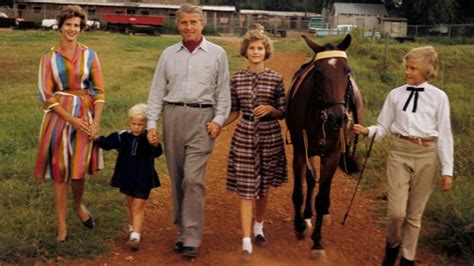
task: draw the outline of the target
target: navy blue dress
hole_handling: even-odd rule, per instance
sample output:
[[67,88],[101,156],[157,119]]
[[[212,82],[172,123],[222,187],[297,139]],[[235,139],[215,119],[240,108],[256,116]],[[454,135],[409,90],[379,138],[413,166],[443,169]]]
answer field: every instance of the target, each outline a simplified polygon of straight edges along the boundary
[[101,136],[95,141],[99,147],[105,150],[109,150],[114,149],[118,150],[118,155],[113,176],[111,180],[111,186],[119,188],[121,192],[130,196],[140,198],[147,199],[151,189],[160,186],[159,178],[154,166],[154,158],[159,157],[162,153],[162,149],[161,144],[156,147],[150,145],[146,137],[146,131],[139,136],[135,136],[129,132],[125,131],[113,133],[106,137]]

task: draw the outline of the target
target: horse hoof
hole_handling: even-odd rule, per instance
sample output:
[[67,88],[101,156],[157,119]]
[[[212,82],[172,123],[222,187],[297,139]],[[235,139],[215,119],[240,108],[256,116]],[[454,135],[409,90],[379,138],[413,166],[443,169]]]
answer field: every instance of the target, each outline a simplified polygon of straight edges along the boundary
[[309,218],[304,220],[306,224],[307,229],[305,230],[312,231],[312,226],[311,219]]
[[328,226],[332,224],[332,220],[330,215],[328,213],[327,215],[323,215],[323,225]]
[[325,260],[327,259],[325,250],[323,249],[312,249],[311,252],[311,257],[315,260]]
[[301,232],[299,232],[295,231],[295,233],[297,240],[305,240],[305,231]]

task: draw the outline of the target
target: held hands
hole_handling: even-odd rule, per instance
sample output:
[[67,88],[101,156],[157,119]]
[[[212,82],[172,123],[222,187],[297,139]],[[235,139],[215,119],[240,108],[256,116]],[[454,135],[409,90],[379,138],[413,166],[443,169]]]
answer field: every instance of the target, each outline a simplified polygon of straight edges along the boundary
[[98,138],[99,137],[99,133],[100,129],[99,123],[95,122],[93,122],[89,127],[89,140],[94,140]]
[[453,180],[452,176],[446,175],[442,175],[441,178],[441,187],[442,191],[446,192],[450,190],[452,188]]
[[267,114],[271,114],[275,109],[273,106],[269,105],[260,105],[253,109],[253,113],[255,117],[260,118],[266,116]]
[[355,124],[353,128],[353,132],[358,135],[361,135],[368,136],[369,132],[368,128],[363,126],[364,125],[356,124]]
[[211,138],[217,138],[221,131],[221,126],[217,123],[213,121],[210,122],[206,124],[208,132]]
[[149,129],[147,134],[147,138],[150,144],[153,146],[157,147],[159,144],[160,143],[157,131],[157,129],[155,128],[151,129]]

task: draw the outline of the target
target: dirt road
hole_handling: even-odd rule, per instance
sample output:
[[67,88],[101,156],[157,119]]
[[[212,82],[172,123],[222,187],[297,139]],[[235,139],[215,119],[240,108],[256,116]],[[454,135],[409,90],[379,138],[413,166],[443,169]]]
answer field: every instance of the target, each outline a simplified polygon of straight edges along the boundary
[[[336,265],[379,265],[383,255],[384,239],[383,215],[374,211],[385,202],[375,200],[375,196],[368,192],[359,192],[355,201],[348,221],[345,226],[340,225],[356,182],[339,173],[333,178],[331,212],[333,224],[323,227],[323,237],[327,255],[327,261],[314,261],[310,255],[311,241],[308,236],[305,241],[297,241],[292,227],[293,213],[291,198],[293,179],[291,168],[292,147],[287,145],[286,150],[289,166],[289,182],[282,187],[271,191],[267,218],[265,222],[265,232],[269,242],[266,248],[255,247],[250,260],[244,265],[313,265],[317,264]],[[239,218],[239,202],[237,197],[225,190],[227,159],[233,129],[232,125],[221,133],[216,143],[213,155],[209,163],[206,178],[206,203],[204,236],[199,255],[195,260],[190,260],[172,252],[171,248],[176,240],[177,232],[172,223],[171,217],[172,209],[169,177],[161,175],[162,187],[154,191],[146,208],[145,229],[140,251],[130,252],[125,245],[126,231],[115,240],[113,251],[109,254],[98,258],[93,263],[101,264],[172,265],[178,264],[209,265],[236,265],[243,264],[240,257],[241,237]],[[276,53],[266,65],[284,75],[287,88],[293,73],[307,58],[304,54]],[[424,259],[425,264],[429,259]]]

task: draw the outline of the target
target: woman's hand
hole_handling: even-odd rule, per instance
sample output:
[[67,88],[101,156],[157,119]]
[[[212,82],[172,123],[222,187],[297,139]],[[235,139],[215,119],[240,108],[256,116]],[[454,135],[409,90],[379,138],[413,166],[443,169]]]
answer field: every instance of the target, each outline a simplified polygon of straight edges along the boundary
[[253,109],[253,113],[255,117],[260,118],[265,116],[269,114],[273,114],[274,110],[275,112],[276,110],[273,106],[269,105],[260,105]]
[[359,124],[355,124],[353,128],[353,132],[356,134],[361,135],[368,136],[369,132],[368,128],[363,126]]
[[75,129],[83,132],[89,135],[91,134],[89,124],[84,120],[79,118],[73,117],[72,117],[70,121],[68,121]]
[[452,176],[446,175],[442,175],[441,178],[441,188],[444,192],[448,191],[452,188],[453,180]]
[[91,125],[90,123],[89,129],[90,133],[89,134],[89,139],[91,140],[95,140],[99,135],[100,127],[99,123],[94,121]]

